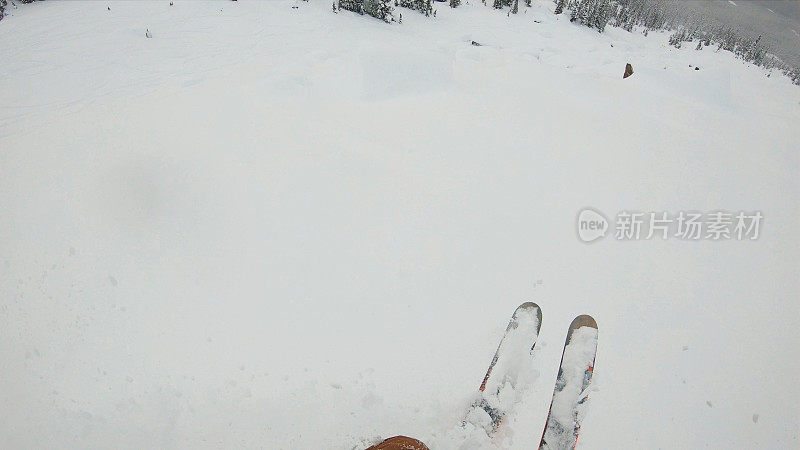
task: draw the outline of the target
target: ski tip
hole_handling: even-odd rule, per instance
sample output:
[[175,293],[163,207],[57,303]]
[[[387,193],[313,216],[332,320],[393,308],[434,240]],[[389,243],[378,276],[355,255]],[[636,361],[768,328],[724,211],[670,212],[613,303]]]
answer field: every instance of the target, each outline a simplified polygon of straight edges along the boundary
[[596,330],[599,328],[596,322],[591,316],[587,315],[580,315],[575,318],[570,325],[567,333],[566,344],[570,344],[573,333],[577,330],[584,327],[592,328]]
[[542,316],[541,308],[537,304],[533,302],[525,302],[516,308],[513,316],[516,317],[518,312],[523,311],[535,311],[539,322],[541,322]]
[[532,302],[525,302],[523,303],[517,307],[517,310],[522,310],[533,309],[535,308],[541,310],[541,309],[536,303]]
[[587,315],[578,315],[572,322],[569,328],[570,330],[574,330],[583,327],[589,327],[597,329],[598,326],[595,320],[591,316]]

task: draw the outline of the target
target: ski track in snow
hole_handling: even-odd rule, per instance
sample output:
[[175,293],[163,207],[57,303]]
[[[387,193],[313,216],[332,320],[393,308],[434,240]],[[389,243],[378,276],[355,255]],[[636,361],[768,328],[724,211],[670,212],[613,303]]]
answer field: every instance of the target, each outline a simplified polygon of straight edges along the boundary
[[[575,315],[589,313],[603,326],[589,410],[582,426],[579,448],[793,448],[798,443],[800,386],[788,374],[800,373],[798,338],[800,254],[799,87],[721,52],[668,47],[666,33],[630,33],[609,27],[602,34],[552,14],[553,1],[540,0],[514,17],[476,1],[454,10],[439,2],[435,19],[403,10],[403,24],[387,24],[344,11],[334,14],[328,2],[259,1],[49,1],[20,6],[0,22],[0,348],[0,448],[187,448],[358,449],[396,433],[417,437],[435,449],[528,448],[541,437],[567,326]],[[609,236],[587,247],[574,236],[575,213],[588,205],[612,217],[619,211],[762,210],[766,220],[758,241],[616,241]],[[513,406],[492,442],[480,426],[460,426],[514,306],[527,297],[541,305],[544,315],[534,359],[498,401]],[[634,65],[634,76],[621,79],[626,62]]]

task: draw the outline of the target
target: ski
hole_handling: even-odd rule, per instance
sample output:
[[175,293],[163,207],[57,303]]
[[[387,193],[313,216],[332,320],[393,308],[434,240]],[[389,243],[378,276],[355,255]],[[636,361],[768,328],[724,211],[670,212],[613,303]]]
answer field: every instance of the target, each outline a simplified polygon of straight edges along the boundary
[[597,347],[598,329],[596,321],[588,315],[582,315],[575,318],[569,327],[552,400],[539,448],[541,450],[571,450],[576,446],[582,419],[585,413],[585,405],[588,398],[588,390],[592,378]]
[[508,411],[515,400],[513,394],[521,365],[530,354],[534,347],[539,333],[542,317],[541,309],[534,302],[525,302],[515,310],[488,368],[479,389],[480,397],[470,407],[462,424],[470,423],[482,427],[490,437],[497,429]]

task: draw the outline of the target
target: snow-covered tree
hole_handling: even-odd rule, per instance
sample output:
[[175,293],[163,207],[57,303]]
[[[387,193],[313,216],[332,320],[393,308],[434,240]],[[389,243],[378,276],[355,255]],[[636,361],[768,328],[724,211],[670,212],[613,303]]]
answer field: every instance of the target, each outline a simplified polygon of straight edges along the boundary
[[392,11],[391,0],[364,0],[363,7],[364,13],[382,20],[387,23],[391,22],[393,20]]
[[800,68],[793,68],[795,69],[786,70],[785,69],[784,74],[788,76],[792,81],[795,85],[800,85]]
[[677,48],[681,48],[683,42],[687,40],[687,36],[686,31],[682,29],[675,32],[669,37],[668,41],[669,45],[673,46]]
[[766,55],[766,50],[761,42],[762,36],[763,35],[759,35],[756,39],[749,43],[743,56],[743,59],[752,62],[757,65],[762,66],[764,65],[764,59]]
[[573,22],[584,23],[585,19],[586,1],[584,0],[576,0],[571,3],[571,8],[570,21]]
[[359,14],[364,14],[364,7],[363,0],[339,0],[338,8],[358,13]]
[[[8,4],[7,0],[0,0],[0,20],[5,16],[5,12]],[[37,0],[19,0],[21,4],[22,3],[27,4],[35,1]],[[12,1],[12,5],[16,6]]]
[[433,15],[433,9],[432,0],[397,0],[394,5],[398,6],[419,11],[428,16]]
[[566,5],[566,0],[556,0],[556,7],[554,13],[557,15],[563,13],[563,11]]
[[505,7],[509,7],[513,8],[514,6],[515,0],[494,0],[493,5],[494,9],[501,9]]
[[592,26],[598,30],[598,32],[603,32],[609,20],[610,4],[609,0],[598,0],[594,13],[592,23],[588,25]]
[[[590,27],[595,28],[600,32],[602,32],[609,20],[611,8],[610,0],[574,0],[569,3],[571,12],[570,17],[570,21]],[[556,13],[560,13],[559,8],[563,11],[562,3],[558,2],[556,8]]]

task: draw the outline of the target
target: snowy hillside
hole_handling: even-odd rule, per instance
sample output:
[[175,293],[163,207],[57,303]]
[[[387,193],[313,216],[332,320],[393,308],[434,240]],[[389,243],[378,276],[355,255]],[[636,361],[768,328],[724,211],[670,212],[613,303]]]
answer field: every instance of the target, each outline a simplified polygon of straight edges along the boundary
[[[577,448],[796,448],[800,443],[800,331],[800,157],[800,87],[722,52],[669,47],[666,33],[630,33],[610,26],[603,34],[553,14],[553,1],[537,0],[514,17],[476,2],[453,9],[438,3],[436,18],[405,10],[400,25],[340,10],[323,1],[68,1],[50,0],[18,7],[0,26],[0,448],[196,448],[363,449],[380,438],[401,434],[417,437],[433,449],[536,448],[543,430],[568,325],[578,314],[591,314],[599,327],[593,385]],[[543,313],[539,337],[512,410],[493,440],[460,425],[513,310],[524,301],[537,302]],[[764,216],[758,239],[615,239],[614,233],[587,245],[576,234],[576,217],[589,206],[613,221],[619,212],[758,211]],[[634,75],[622,80],[625,63],[633,64]]]

